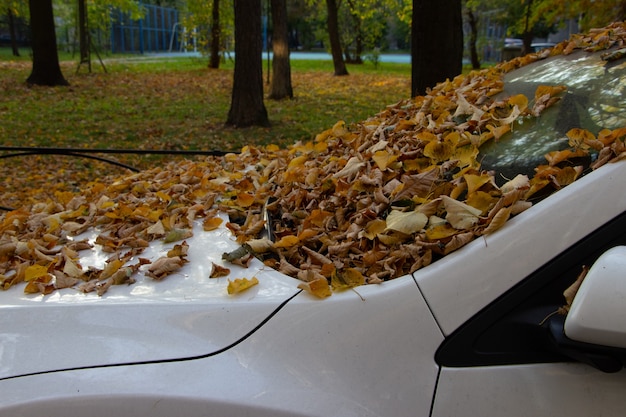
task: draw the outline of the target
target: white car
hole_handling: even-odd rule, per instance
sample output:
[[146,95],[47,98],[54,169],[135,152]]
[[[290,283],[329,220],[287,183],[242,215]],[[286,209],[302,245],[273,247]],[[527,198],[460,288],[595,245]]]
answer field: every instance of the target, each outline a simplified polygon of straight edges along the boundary
[[[134,284],[110,287],[102,296],[64,288],[45,295],[24,294],[19,284],[0,293],[0,416],[30,416],[155,417],[188,416],[484,416],[622,416],[625,410],[626,306],[626,163],[619,161],[595,169],[507,221],[498,231],[482,235],[432,264],[384,282],[337,292],[322,300],[301,289],[301,282],[253,259],[247,268],[225,264],[222,256],[241,247],[227,227],[204,232],[198,222],[188,242],[187,262],[160,282],[138,273]],[[536,118],[527,117],[512,124],[512,132],[485,146],[483,168],[497,171],[495,178],[501,183],[518,174],[532,175],[546,153],[569,145],[565,134],[575,126],[599,134],[601,128],[615,129],[626,126],[626,61],[614,53],[607,59],[606,51],[591,53],[580,51],[539,60],[507,74],[502,97],[523,93],[532,98],[538,85],[568,85],[560,100]],[[81,254],[81,265],[103,265],[107,256],[98,245]],[[229,296],[226,285],[234,278],[258,279],[258,285]],[[562,294],[580,276],[584,266],[591,267],[573,302],[568,303]],[[141,256],[154,260],[174,245],[153,241]],[[231,269],[229,277],[208,279],[213,263]],[[580,163],[585,167],[599,158],[593,152]],[[569,314],[555,313],[566,304]]]

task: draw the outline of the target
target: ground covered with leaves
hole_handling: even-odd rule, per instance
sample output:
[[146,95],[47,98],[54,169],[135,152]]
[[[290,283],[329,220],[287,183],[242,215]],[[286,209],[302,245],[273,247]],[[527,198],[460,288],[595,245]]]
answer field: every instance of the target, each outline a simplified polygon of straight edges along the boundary
[[[94,181],[79,192],[58,192],[48,201],[35,204],[28,210],[15,210],[0,217],[0,270],[4,289],[27,280],[26,292],[45,294],[67,286],[103,293],[111,285],[128,283],[139,270],[159,281],[186,263],[187,239],[193,235],[192,225],[199,221],[207,231],[223,225],[220,213],[229,215],[227,225],[243,249],[223,256],[226,261],[245,265],[252,256],[262,259],[265,264],[302,281],[301,287],[322,298],[333,291],[386,281],[418,270],[479,237],[496,232],[512,216],[528,208],[534,195],[558,190],[576,180],[584,169],[575,162],[594,152],[592,170],[626,157],[626,129],[603,130],[596,135],[578,128],[568,131],[569,149],[548,153],[544,164],[537,166],[534,177],[519,175],[498,186],[493,172],[480,169],[480,150],[483,144],[502,138],[519,117],[536,117],[559,100],[563,86],[539,86],[532,97],[520,95],[501,98],[503,73],[554,54],[567,54],[580,49],[598,50],[626,46],[626,24],[616,24],[559,44],[553,50],[531,55],[438,85],[425,95],[399,102],[353,126],[340,121],[310,141],[299,141],[286,148],[273,145],[244,147],[239,154],[172,163],[118,179]],[[99,233],[95,243],[112,256],[103,270],[84,270],[79,263],[79,251],[93,243],[67,239],[88,230]],[[170,253],[152,263],[141,259],[141,251],[153,241],[179,242]]]
[[[90,75],[83,66],[77,75],[75,62],[62,61],[62,69],[71,86],[58,88],[28,87],[25,83],[31,65],[29,61],[0,61],[0,145],[26,147],[35,146],[69,148],[157,150],[202,150],[239,151],[243,146],[275,144],[284,147],[298,140],[308,140],[340,119],[353,123],[365,118],[406,95],[410,87],[409,66],[376,70],[371,67],[355,68],[349,77],[334,77],[328,63],[316,64],[294,62],[293,81],[295,99],[276,101],[265,100],[272,128],[231,129],[224,126],[229,106],[232,83],[232,64],[226,63],[221,70],[208,70],[204,60],[186,58],[150,60],[134,58],[105,61],[107,74],[95,62]],[[47,200],[55,190],[74,191],[94,180],[110,175],[117,176],[129,172],[116,166],[84,158],[48,155],[0,159],[0,206],[16,208]],[[96,154],[141,169],[145,169],[183,158],[175,155],[155,156]]]

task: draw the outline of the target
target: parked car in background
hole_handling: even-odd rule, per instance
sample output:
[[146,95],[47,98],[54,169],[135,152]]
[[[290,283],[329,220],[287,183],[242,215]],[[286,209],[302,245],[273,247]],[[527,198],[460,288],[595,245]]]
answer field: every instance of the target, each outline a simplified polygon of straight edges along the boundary
[[[520,39],[511,38],[507,38],[502,49],[502,60],[507,61],[512,59],[516,57],[522,56],[523,45],[523,41]],[[549,48],[554,47],[557,43],[549,42],[533,42],[531,45],[531,53],[536,52]]]
[[242,153],[140,173],[109,185],[98,184],[71,199],[5,214],[0,220],[0,262],[3,266],[0,305],[0,412],[3,416],[289,416],[620,416],[626,408],[624,363],[626,340],[623,269],[626,262],[626,148],[626,61],[623,57],[626,27],[618,23],[605,30],[612,43],[592,52],[583,47],[598,45],[600,34],[590,35],[573,51],[522,58],[436,86],[428,96],[406,100],[351,128],[339,123],[308,144],[296,144],[288,150],[245,148]]

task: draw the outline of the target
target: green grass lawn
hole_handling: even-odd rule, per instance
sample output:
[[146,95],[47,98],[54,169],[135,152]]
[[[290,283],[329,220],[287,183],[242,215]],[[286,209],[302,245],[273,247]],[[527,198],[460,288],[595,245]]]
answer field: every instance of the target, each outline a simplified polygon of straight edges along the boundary
[[265,102],[272,126],[268,128],[231,129],[223,126],[230,104],[233,63],[227,60],[220,70],[208,70],[205,59],[197,58],[148,59],[104,57],[105,72],[94,55],[92,63],[92,72],[88,73],[86,64],[79,68],[76,60],[62,60],[62,69],[71,86],[58,88],[28,87],[24,82],[30,72],[30,61],[26,56],[14,61],[5,51],[0,57],[1,114],[0,143],[5,145],[34,146],[62,146],[177,149],[210,149],[237,150],[247,143],[287,145],[297,140],[308,140],[337,121],[357,122],[408,96],[410,88],[410,65],[382,64],[375,68],[371,63],[349,67],[350,77],[333,77],[331,61],[292,61],[292,77],[295,99]]

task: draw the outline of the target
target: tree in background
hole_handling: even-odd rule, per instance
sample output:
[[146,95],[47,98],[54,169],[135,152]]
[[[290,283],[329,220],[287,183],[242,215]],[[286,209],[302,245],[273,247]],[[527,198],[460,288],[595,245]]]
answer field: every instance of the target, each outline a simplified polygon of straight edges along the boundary
[[6,12],[11,46],[13,56],[20,56],[18,45],[17,32],[17,19],[22,17],[28,15],[27,4],[19,0],[0,0],[0,10]]
[[463,42],[461,0],[441,0],[437,1],[425,0],[413,0],[412,27],[412,46],[411,50],[412,66],[412,96],[421,95],[438,83],[459,75],[462,71]]
[[290,54],[289,47],[288,31],[287,10],[286,0],[271,0],[271,4],[272,24],[273,28],[272,35],[272,48],[273,52],[272,71],[272,78],[268,98],[277,100],[293,97],[293,90],[291,80]]
[[336,0],[326,0],[327,10],[327,27],[331,52],[334,68],[334,75],[339,76],[348,75],[348,73],[344,59],[340,38],[338,12],[338,5]]
[[[206,52],[209,57],[208,68],[218,69],[223,57],[224,50],[228,48],[228,44],[232,41],[234,28],[233,5],[231,0],[186,0],[179,8],[183,16],[181,20],[181,24],[187,31],[184,35],[188,37],[194,35],[196,44],[203,53]],[[193,34],[188,29],[194,28]]]
[[261,0],[234,0],[235,41],[235,59],[234,78],[230,108],[226,124],[235,127],[245,127],[255,125],[268,126],[269,122],[266,109],[264,105],[263,97],[262,50]]
[[211,34],[210,51],[209,68],[218,69],[220,61],[221,28],[220,21],[220,4],[219,0],[213,0],[212,4],[211,21]]
[[54,18],[53,11],[52,0],[29,0],[33,60],[32,71],[27,80],[28,84],[52,86],[70,85],[61,73],[58,57]]

